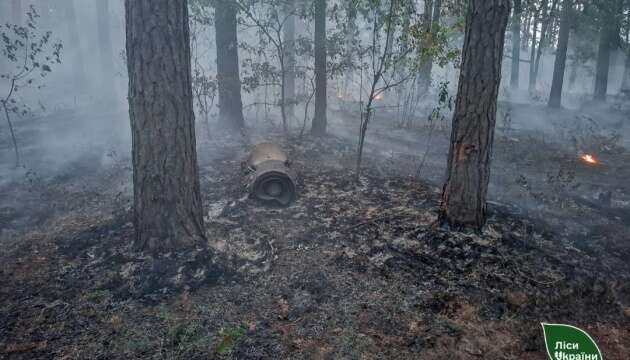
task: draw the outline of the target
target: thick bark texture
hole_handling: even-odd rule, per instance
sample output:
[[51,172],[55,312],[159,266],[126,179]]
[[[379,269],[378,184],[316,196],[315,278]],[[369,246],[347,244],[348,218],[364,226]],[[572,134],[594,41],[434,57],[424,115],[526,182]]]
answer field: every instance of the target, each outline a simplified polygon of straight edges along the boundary
[[237,32],[236,5],[234,0],[217,0],[215,3],[215,25],[217,56],[217,74],[218,84],[219,106],[220,111],[219,118],[219,122],[222,127],[232,130],[241,130],[244,126],[244,122],[241,93],[241,85],[239,73],[239,66]]
[[295,39],[296,21],[294,13],[295,13],[295,2],[291,0],[284,3],[284,15],[286,18],[283,30],[283,38],[285,50],[284,55],[284,59],[286,71],[284,78],[285,99],[286,107],[286,115],[290,118],[295,118],[295,105],[296,99],[295,88],[296,72]]
[[490,166],[497,107],[497,99],[501,77],[501,70],[505,33],[510,11],[510,0],[471,0],[467,16],[465,37],[462,56],[462,63],[453,121],[446,180],[442,195],[441,220],[453,226],[481,228],[485,222],[486,200],[490,171]]
[[512,54],[511,75],[510,84],[513,89],[517,89],[519,87],[520,67],[520,58],[521,36],[521,17],[522,11],[521,0],[514,0],[514,6],[511,32],[512,30]]
[[327,120],[327,97],[326,48],[326,0],[315,0],[315,65],[315,84],[316,88],[315,99],[315,113],[312,125],[311,134],[319,136],[326,134]]
[[562,93],[566,63],[569,38],[571,22],[570,18],[572,9],[572,0],[564,0],[562,5],[563,7],[559,33],[558,38],[558,46],[556,53],[551,90],[548,105],[553,108],[559,108],[561,105]]
[[126,16],[127,61],[129,77],[129,106],[132,134],[132,149],[134,194],[135,248],[157,254],[205,245],[197,159],[192,98],[190,53],[187,0],[125,0]]

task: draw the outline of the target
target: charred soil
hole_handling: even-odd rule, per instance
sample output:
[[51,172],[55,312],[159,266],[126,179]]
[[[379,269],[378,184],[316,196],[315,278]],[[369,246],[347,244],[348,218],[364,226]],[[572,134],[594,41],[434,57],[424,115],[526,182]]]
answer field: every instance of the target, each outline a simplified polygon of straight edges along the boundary
[[[540,322],[567,323],[585,328],[598,342],[606,359],[627,359],[630,354],[630,279],[628,226],[623,213],[611,213],[594,202],[582,206],[570,199],[559,205],[554,197],[542,211],[551,221],[555,210],[566,224],[589,222],[598,224],[576,238],[576,233],[498,200],[491,203],[488,225],[482,233],[455,232],[436,226],[439,188],[404,174],[408,165],[370,155],[359,185],[354,183],[349,169],[354,161],[352,144],[337,138],[298,140],[269,135],[284,147],[301,177],[298,200],[289,207],[268,207],[249,200],[240,180],[246,146],[230,138],[201,143],[199,149],[207,234],[214,261],[203,281],[172,287],[135,276],[150,260],[129,250],[133,232],[130,217],[129,167],[123,159],[105,173],[15,182],[3,190],[0,217],[5,224],[0,265],[0,359],[127,359],[131,358],[232,359],[271,359],[288,358],[321,359],[499,359],[546,359]],[[147,266],[157,277],[181,265],[180,259]],[[498,148],[520,146],[510,139]],[[514,184],[533,196],[522,181]],[[557,164],[576,160],[557,158]]]

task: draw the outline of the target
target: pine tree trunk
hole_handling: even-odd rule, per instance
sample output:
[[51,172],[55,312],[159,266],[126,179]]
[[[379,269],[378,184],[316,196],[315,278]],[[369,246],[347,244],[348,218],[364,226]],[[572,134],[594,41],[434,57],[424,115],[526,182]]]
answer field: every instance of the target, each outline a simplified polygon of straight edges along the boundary
[[537,31],[539,22],[544,22],[543,20],[546,14],[548,6],[548,0],[542,0],[541,7],[537,12],[536,16],[536,20],[534,22],[534,27],[532,39],[532,46],[530,56],[529,82],[528,89],[530,93],[535,90],[536,76],[535,72],[536,56],[538,49],[541,45],[543,41],[543,36],[542,31],[544,28],[544,24],[541,30],[541,35],[540,39],[537,45]]
[[530,39],[530,34],[532,19],[532,13],[530,9],[528,8],[526,12],[526,23],[524,27],[524,31],[522,35],[521,42],[521,50],[525,51],[528,47]]
[[486,199],[490,174],[490,164],[496,119],[497,101],[501,77],[501,70],[505,33],[510,12],[510,0],[471,0],[466,22],[466,28],[459,85],[454,114],[447,170],[447,176],[442,195],[441,220],[451,226],[480,228],[485,224],[486,210]]
[[596,67],[596,74],[594,94],[594,99],[598,101],[605,101],[607,93],[610,64],[610,56],[615,38],[618,34],[619,29],[614,25],[614,14],[607,12],[606,16],[603,17],[601,26]]
[[546,18],[543,24],[541,31],[540,42],[537,51],[535,62],[533,77],[533,87],[535,88],[539,71],[539,67],[541,58],[543,53],[543,49],[548,45],[550,27],[553,19],[557,4],[557,0],[553,0],[552,5],[550,9],[548,14],[546,14]]
[[315,99],[315,113],[312,125],[311,133],[317,136],[321,136],[326,133],[327,121],[327,97],[326,48],[326,0],[315,0],[315,65],[315,84],[316,88]]
[[295,13],[295,2],[291,0],[284,3],[284,15],[286,19],[283,29],[283,34],[285,50],[284,60],[285,62],[286,72],[284,81],[286,110],[286,115],[291,119],[295,117],[295,106],[296,96],[295,92],[296,68],[295,45],[295,33],[296,21],[294,13]]
[[521,4],[521,0],[514,0],[514,6],[512,22],[512,54],[511,75],[510,84],[513,89],[518,89],[519,85],[520,69],[520,58],[521,36],[521,15],[522,11]]
[[217,71],[219,106],[220,111],[219,118],[219,123],[221,127],[231,130],[241,130],[244,126],[244,119],[242,106],[241,89],[239,70],[238,45],[237,34],[237,21],[236,16],[237,10],[236,5],[234,0],[217,0],[215,3],[215,26],[217,57]]
[[[417,95],[420,100],[427,94],[431,84],[432,60],[430,56],[425,59],[421,59],[419,73]],[[433,24],[434,0],[424,0],[423,31],[428,34],[433,34]]]
[[566,65],[567,53],[570,31],[571,22],[570,18],[572,9],[572,0],[564,0],[562,6],[563,7],[559,33],[558,38],[558,46],[556,53],[551,90],[548,105],[553,108],[558,108],[561,106],[562,92]]
[[191,81],[191,68],[187,0],[126,0],[126,35],[127,62],[129,77],[129,106],[132,134],[132,149],[134,196],[135,248],[155,254],[165,253],[186,248],[203,247],[205,243],[197,159]]
[[[442,0],[434,0],[433,3],[431,26],[430,32],[433,37],[437,36],[437,31],[439,30],[440,18],[441,14]],[[434,57],[430,55],[426,60],[426,66],[424,70],[424,78],[423,83],[426,88],[423,89],[426,94],[431,86]]]
[[111,25],[109,9],[109,0],[95,0],[96,4],[97,23],[98,45],[100,50],[101,72],[101,85],[106,89],[104,97],[110,100],[116,98],[114,83],[112,80],[115,74],[113,47],[111,37]]
[[606,100],[608,81],[608,75],[610,63],[610,48],[608,44],[608,32],[604,27],[600,31],[600,35],[596,68],[596,73],[594,95],[594,100],[604,101]]

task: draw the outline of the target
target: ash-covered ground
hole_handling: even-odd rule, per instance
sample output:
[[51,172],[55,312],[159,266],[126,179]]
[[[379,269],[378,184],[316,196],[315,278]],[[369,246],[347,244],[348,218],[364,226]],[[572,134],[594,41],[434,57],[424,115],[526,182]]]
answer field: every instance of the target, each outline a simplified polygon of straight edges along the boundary
[[[597,109],[551,113],[533,105],[502,103],[494,151],[488,227],[481,234],[450,231],[435,225],[449,137],[447,123],[420,124],[412,130],[391,128],[386,116],[378,117],[369,131],[363,175],[359,186],[352,181],[357,127],[356,120],[338,116],[327,139],[281,135],[275,127],[261,124],[249,139],[218,134],[209,139],[200,126],[198,148],[207,233],[216,264],[204,283],[173,288],[154,286],[148,279],[136,279],[133,269],[148,260],[131,252],[131,169],[127,153],[109,142],[65,142],[63,136],[45,146],[37,140],[64,121],[72,124],[92,114],[62,113],[19,125],[23,156],[33,167],[9,172],[0,181],[0,358],[15,359],[208,359],[546,359],[540,322],[567,323],[584,328],[598,342],[606,359],[627,359],[630,355],[630,223],[630,155],[621,136],[628,128],[622,109],[599,117]],[[243,189],[241,163],[251,145],[263,140],[280,142],[300,175],[299,198],[287,208],[266,207],[249,199]],[[96,122],[102,132],[124,114],[102,112]],[[69,157],[62,165],[46,155],[58,154],[62,148]],[[595,154],[598,164],[588,164],[579,158],[584,154]],[[553,119],[542,126],[534,121],[543,117]],[[3,166],[10,167],[11,155],[5,155]],[[66,135],[81,139],[81,133]]]

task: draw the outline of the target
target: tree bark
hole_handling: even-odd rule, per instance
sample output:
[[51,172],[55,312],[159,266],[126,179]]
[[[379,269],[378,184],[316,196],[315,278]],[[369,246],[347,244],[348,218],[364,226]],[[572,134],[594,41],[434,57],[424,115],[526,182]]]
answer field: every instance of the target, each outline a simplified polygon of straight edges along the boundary
[[562,92],[566,65],[567,53],[570,32],[571,22],[570,18],[573,5],[571,0],[564,0],[562,5],[563,7],[559,33],[558,38],[558,46],[556,53],[552,83],[548,106],[553,108],[557,108],[561,107]]
[[315,0],[315,33],[314,37],[315,57],[315,84],[316,88],[315,101],[315,113],[312,125],[311,131],[312,135],[321,136],[326,133],[327,121],[327,77],[326,62],[327,58],[326,51],[326,0]]
[[132,134],[132,150],[134,195],[135,249],[161,254],[185,248],[205,247],[205,242],[197,159],[192,95],[190,50],[187,0],[126,0],[126,44],[129,79],[129,106]]
[[237,34],[237,21],[236,17],[237,9],[234,0],[217,0],[215,3],[215,26],[217,57],[217,72],[219,103],[220,114],[219,115],[219,123],[221,127],[231,130],[241,130],[244,126],[244,119],[242,106],[241,89],[239,70],[238,45]]
[[512,89],[518,89],[519,85],[520,71],[520,58],[521,36],[521,12],[522,14],[521,0],[514,0],[514,6],[512,22],[512,54],[511,75],[510,84]]
[[115,73],[113,47],[111,37],[111,23],[109,9],[109,0],[95,0],[96,4],[97,22],[98,46],[100,51],[101,71],[101,82],[106,90],[105,97],[109,100],[116,97],[114,84],[112,80]]
[[466,22],[466,28],[459,85],[452,126],[451,143],[449,152],[446,181],[442,192],[441,221],[455,227],[471,227],[479,229],[484,225],[486,217],[486,199],[490,174],[490,167],[497,108],[497,100],[500,84],[505,32],[510,12],[510,0],[471,0]]
[[294,0],[285,1],[284,8],[284,15],[286,18],[283,30],[283,34],[285,50],[284,61],[285,61],[286,73],[284,79],[286,110],[286,115],[290,118],[295,118],[295,107],[296,97],[295,90],[296,68],[295,45],[295,33],[296,21],[294,13],[295,13],[295,4]]

